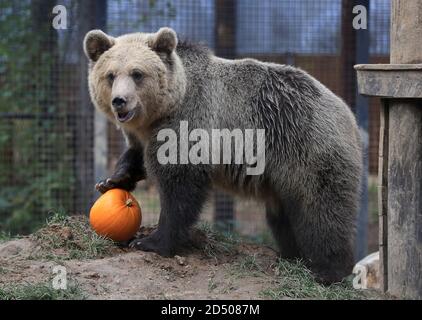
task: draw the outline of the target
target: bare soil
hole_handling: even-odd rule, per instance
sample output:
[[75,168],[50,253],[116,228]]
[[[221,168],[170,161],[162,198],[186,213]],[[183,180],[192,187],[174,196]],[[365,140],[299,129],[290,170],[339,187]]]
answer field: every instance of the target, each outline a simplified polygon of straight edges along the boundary
[[[198,232],[195,239],[203,246],[192,249],[187,255],[165,258],[154,253],[144,252],[116,246],[111,246],[106,253],[92,259],[68,259],[67,251],[69,246],[50,247],[33,236],[10,241],[0,244],[0,287],[22,283],[39,283],[51,281],[54,276],[53,267],[59,265],[66,267],[68,281],[76,282],[88,299],[259,299],[261,291],[271,287],[274,273],[273,267],[277,261],[277,255],[272,249],[252,244],[237,244],[231,248],[209,246],[205,234]],[[77,235],[72,234],[71,228],[53,224],[41,231],[42,239],[53,239],[60,242],[73,240]],[[242,273],[236,266],[241,266],[245,258],[253,256],[266,274]],[[148,234],[151,229],[143,228],[141,232]]]
[[[104,238],[99,237],[90,227],[86,216],[75,216],[71,217],[56,215],[47,222],[46,226],[29,236],[10,240],[0,243],[0,299],[252,299],[381,299],[386,298],[377,292],[367,292],[353,289],[350,280],[327,287],[317,283],[309,270],[299,261],[280,260],[277,253],[270,247],[217,232],[207,225],[203,225],[192,231],[192,247],[186,249],[184,253],[171,258],[162,257],[154,253],[139,251],[122,246]],[[54,289],[53,280],[58,277],[54,272],[56,266],[65,266],[68,288],[65,292]],[[145,236],[153,232],[153,227],[140,227],[137,237]]]

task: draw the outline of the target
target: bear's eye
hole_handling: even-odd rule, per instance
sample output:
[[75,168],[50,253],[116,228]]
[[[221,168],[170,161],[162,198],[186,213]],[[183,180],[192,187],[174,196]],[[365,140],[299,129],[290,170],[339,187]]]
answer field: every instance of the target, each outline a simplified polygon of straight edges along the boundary
[[135,82],[140,82],[142,80],[143,76],[142,72],[141,72],[137,70],[136,70],[132,72],[131,75]]
[[115,75],[112,73],[108,73],[106,77],[108,82],[109,82],[110,85],[112,85],[115,78]]

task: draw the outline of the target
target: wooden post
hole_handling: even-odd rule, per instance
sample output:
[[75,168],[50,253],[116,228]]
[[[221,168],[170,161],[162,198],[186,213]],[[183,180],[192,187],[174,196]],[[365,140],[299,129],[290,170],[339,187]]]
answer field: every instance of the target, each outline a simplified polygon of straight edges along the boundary
[[236,58],[236,0],[216,0],[215,7],[216,18],[215,29],[215,49],[216,55],[226,58],[231,59]]
[[[95,182],[105,178],[108,176],[108,124],[106,117],[95,108],[94,115],[94,172]],[[96,0],[96,6],[95,10],[96,18],[96,28],[101,29],[106,33],[107,19],[107,1]]]
[[[369,132],[368,119],[369,115],[368,108],[368,98],[359,95],[356,84],[356,76],[352,67],[349,67],[353,75],[353,86],[349,88],[355,93],[355,112],[358,124],[361,130],[363,142],[363,169],[361,185],[361,196],[360,205],[357,222],[356,249],[356,260],[358,261],[362,259],[367,255],[368,245],[368,241],[367,237],[368,231],[368,186],[369,164]],[[369,62],[369,25],[367,29],[363,29],[355,30],[355,39],[356,43],[355,58],[356,63],[362,64]],[[367,10],[368,13],[370,9],[370,4],[369,0],[355,0],[353,5],[363,5]],[[352,28],[350,24],[348,28]]]
[[[391,294],[413,298],[422,298],[422,99],[408,100],[391,99],[389,105],[388,170],[388,289]],[[422,2],[418,0],[393,0],[391,10],[392,14],[391,25],[391,50],[390,63],[401,64],[409,64],[422,63]]]
[[73,115],[74,135],[74,168],[76,175],[75,188],[74,211],[87,214],[95,198],[95,192],[94,188],[96,171],[95,164],[103,165],[100,163],[96,162],[95,145],[100,146],[94,135],[100,136],[104,130],[100,120],[96,119],[95,112],[91,102],[88,90],[87,75],[87,70],[88,62],[83,52],[82,45],[82,40],[88,31],[97,28],[104,28],[106,16],[105,9],[107,5],[107,1],[94,0],[96,1],[82,1],[77,5],[78,31],[78,41],[76,49],[78,54],[79,86],[79,103],[75,108],[75,115]]
[[[215,7],[216,14],[215,35],[215,51],[217,55],[226,58],[232,59],[236,57],[236,0],[216,0]],[[234,201],[231,196],[219,191],[215,191],[214,198],[215,211],[214,218],[217,227],[225,231],[232,231],[235,217],[234,216]]]
[[381,276],[380,279],[380,289],[386,292],[388,288],[388,250],[387,245],[388,241],[387,222],[388,186],[388,133],[389,131],[388,124],[389,126],[388,101],[384,99],[380,111],[380,119],[379,152],[378,179],[379,183],[378,188],[378,198],[379,220],[379,250],[380,268],[379,272]]
[[357,225],[355,259],[358,261],[365,257],[367,253],[368,206],[368,107],[368,103],[366,98],[359,95],[357,90],[356,81],[356,74],[352,67],[356,64],[368,63],[369,57],[369,30],[355,30],[353,27],[353,17],[354,19],[353,9],[355,5],[363,5],[369,13],[369,0],[343,0],[342,3],[341,42],[342,90],[342,97],[354,112],[361,130],[363,142],[363,169],[361,187],[361,196],[359,209],[357,219]]
[[356,63],[356,31],[353,27],[353,13],[354,1],[346,0],[342,0],[341,29],[341,53],[340,57],[341,61],[342,87],[342,97],[352,110],[355,111],[356,85],[356,76],[353,67]]
[[422,2],[417,0],[392,0],[391,37],[391,64],[365,65],[354,66],[358,73],[359,93],[383,98],[380,144],[380,196],[379,200],[380,214],[380,252],[381,274],[383,278],[382,288],[394,295],[402,297],[422,299],[422,132],[422,52],[420,48],[422,37]]

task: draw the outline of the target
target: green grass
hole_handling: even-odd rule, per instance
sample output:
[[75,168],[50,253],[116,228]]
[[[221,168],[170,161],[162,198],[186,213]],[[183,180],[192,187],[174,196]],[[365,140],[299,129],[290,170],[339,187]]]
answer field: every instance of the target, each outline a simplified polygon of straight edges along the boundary
[[17,237],[12,236],[10,232],[2,231],[0,231],[0,243],[12,240]]
[[239,242],[238,238],[235,234],[222,232],[214,229],[209,223],[203,223],[198,226],[199,230],[203,232],[206,236],[206,240],[205,244],[202,249],[205,255],[210,258],[217,259],[219,255],[232,254],[236,252],[236,246]]
[[341,282],[327,286],[322,285],[316,282],[311,272],[300,260],[290,261],[279,259],[278,263],[275,269],[277,276],[274,282],[274,286],[265,290],[261,291],[260,296],[265,298],[276,299],[292,298],[295,299],[304,299],[333,300],[368,299],[369,295],[363,291],[359,291],[353,288],[350,280],[346,279]]
[[54,213],[47,221],[45,226],[33,234],[32,237],[39,245],[41,250],[35,254],[32,258],[42,258],[50,260],[88,259],[96,258],[106,256],[114,246],[114,242],[96,234],[90,227],[87,217],[83,216],[69,216],[59,213]]
[[267,288],[258,293],[261,298],[278,300],[281,299],[305,299],[328,300],[348,300],[380,298],[380,294],[378,294],[374,291],[363,291],[354,289],[352,285],[351,279],[346,278],[342,282],[333,284],[329,286],[325,286],[317,282],[309,269],[299,260],[292,261],[281,259],[277,259],[277,263],[272,265],[270,261],[263,261],[256,255],[246,255],[229,267],[228,274],[233,277],[248,277],[252,276],[260,278],[264,281],[271,283]]
[[378,298],[381,296],[373,291],[362,291],[354,289],[352,285],[351,279],[346,278],[342,282],[333,284],[329,286],[325,286],[317,282],[309,269],[300,260],[290,261],[282,259],[278,259],[277,263],[270,268],[266,267],[263,262],[258,259],[256,255],[250,255],[244,257],[230,267],[229,273],[235,277],[253,276],[262,278],[272,283],[270,287],[261,291],[258,296],[267,299],[305,299],[328,300],[349,300]]
[[257,259],[257,255],[255,254],[253,255],[246,255],[241,259],[237,262],[234,263],[231,267],[230,273],[234,276],[240,277],[248,275],[249,276],[251,275],[257,277],[266,275],[265,274],[265,269],[261,262]]
[[218,287],[218,285],[215,281],[213,276],[212,278],[209,279],[208,284],[208,292],[211,293]]
[[70,284],[66,290],[60,290],[54,289],[48,282],[41,283],[29,284],[31,283],[8,285],[0,287],[0,300],[81,300],[86,299],[85,295],[77,284]]

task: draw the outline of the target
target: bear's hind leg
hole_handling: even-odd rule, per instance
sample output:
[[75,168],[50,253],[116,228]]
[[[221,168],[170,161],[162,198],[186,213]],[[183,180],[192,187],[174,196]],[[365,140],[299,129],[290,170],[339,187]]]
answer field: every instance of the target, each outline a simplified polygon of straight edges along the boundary
[[302,209],[299,213],[291,216],[291,222],[297,245],[300,252],[300,256],[313,272],[319,282],[326,284],[340,281],[352,272],[354,261],[354,242],[355,220],[353,199],[347,199],[343,197],[337,197],[332,193],[326,195],[322,194],[315,195],[312,201],[304,201]]
[[296,242],[295,238],[286,210],[281,206],[266,205],[266,214],[267,222],[272,232],[274,238],[279,249],[281,258],[290,259],[299,257],[299,253]]

